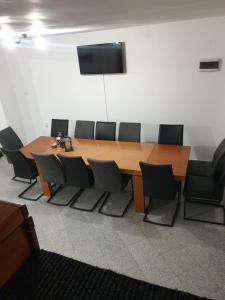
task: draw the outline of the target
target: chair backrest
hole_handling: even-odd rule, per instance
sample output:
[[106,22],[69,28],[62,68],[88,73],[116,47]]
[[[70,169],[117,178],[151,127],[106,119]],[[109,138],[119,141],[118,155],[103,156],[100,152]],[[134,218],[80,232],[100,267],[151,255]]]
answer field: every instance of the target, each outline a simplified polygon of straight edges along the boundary
[[82,158],[83,157],[77,156],[79,157],[70,157],[62,155],[57,155],[60,160],[64,169],[66,181],[67,184],[84,188],[90,187],[93,181],[92,173],[91,172],[87,167],[85,163]]
[[32,155],[37,163],[43,177],[45,181],[50,182],[48,183],[63,184],[65,183],[65,177],[63,168],[60,161],[59,160],[55,155],[51,154],[36,153],[32,153]]
[[95,185],[96,188],[102,191],[115,193],[119,193],[122,192],[123,188],[123,184],[122,175],[115,161],[109,160],[105,161],[92,159],[88,159],[88,161],[92,170],[94,175]]
[[98,121],[96,124],[96,126],[95,139],[100,140],[115,140],[116,126],[116,122],[102,122]]
[[225,183],[225,155],[220,159],[219,164],[216,178],[214,174],[213,178],[216,183],[215,196],[216,201],[217,200],[223,200],[224,191]]
[[51,136],[53,137],[57,137],[60,132],[64,137],[66,137],[68,136],[68,130],[69,120],[65,119],[52,119],[51,124]]
[[28,179],[32,179],[37,177],[37,171],[35,165],[23,155],[20,151],[21,150],[7,150],[3,148],[2,149],[3,153],[4,153],[9,160],[10,160],[13,165],[15,176],[18,177]]
[[89,121],[77,120],[76,123],[75,128],[75,132],[74,136],[75,138],[86,139],[94,139],[94,130],[95,122],[93,121]]
[[159,130],[158,143],[161,144],[179,145],[183,145],[183,125],[176,125],[160,124]]
[[0,143],[4,149],[11,150],[17,150],[23,147],[23,143],[22,142],[18,136],[15,132],[11,127],[8,127],[0,131]]
[[175,198],[176,192],[177,183],[174,179],[172,167],[172,165],[154,165],[142,162],[140,162],[140,167],[142,172],[143,184],[144,195],[152,199],[167,200],[171,200]]
[[218,164],[220,160],[223,156],[225,153],[225,139],[223,139],[221,143],[218,146],[215,152],[214,153],[212,161],[213,168],[214,170],[216,169]]
[[118,140],[121,141],[138,142],[140,142],[141,124],[142,123],[133,123],[121,122],[119,128],[119,133]]

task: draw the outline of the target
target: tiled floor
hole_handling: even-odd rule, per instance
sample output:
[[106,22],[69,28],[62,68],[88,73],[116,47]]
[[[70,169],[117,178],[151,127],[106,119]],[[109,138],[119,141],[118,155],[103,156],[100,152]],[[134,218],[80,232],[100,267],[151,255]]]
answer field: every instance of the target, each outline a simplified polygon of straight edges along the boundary
[[45,196],[36,202],[22,200],[16,197],[27,185],[10,180],[13,171],[4,158],[0,158],[0,199],[26,204],[34,220],[41,248],[52,251],[104,268],[108,268],[135,278],[173,288],[184,290],[201,296],[205,296],[214,299],[225,299],[224,285],[225,281],[225,227],[194,222],[184,221],[182,207],[179,213],[178,218],[173,228],[163,227],[141,222],[143,216],[135,213],[132,205],[124,218],[112,218],[93,212],[89,213],[71,209],[67,207],[59,207],[47,203]]

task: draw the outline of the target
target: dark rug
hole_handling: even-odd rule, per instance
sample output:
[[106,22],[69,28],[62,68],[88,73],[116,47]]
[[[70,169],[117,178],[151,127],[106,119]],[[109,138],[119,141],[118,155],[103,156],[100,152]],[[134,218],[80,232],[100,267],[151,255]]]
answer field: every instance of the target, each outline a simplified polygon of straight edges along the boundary
[[166,288],[124,276],[111,271],[98,268],[63,256],[58,254],[41,250],[40,255],[31,258],[26,262],[0,291],[0,300],[17,300],[21,299],[26,300],[41,300],[64,299],[68,300],[72,299],[89,300],[95,299],[104,300],[112,299],[121,300],[136,300],[140,299],[147,300],[190,300],[205,299],[180,291]]

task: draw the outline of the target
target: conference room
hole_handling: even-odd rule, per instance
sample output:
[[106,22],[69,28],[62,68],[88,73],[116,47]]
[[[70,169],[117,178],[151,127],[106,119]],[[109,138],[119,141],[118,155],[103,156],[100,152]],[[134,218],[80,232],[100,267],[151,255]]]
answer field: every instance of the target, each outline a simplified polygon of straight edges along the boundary
[[102,0],[91,3],[60,3],[24,1],[21,6],[15,1],[0,4],[0,252],[0,299],[175,299],[211,299],[217,300],[224,299],[225,251],[225,218],[224,197],[225,175],[224,87],[224,42],[221,38],[224,32],[225,18],[225,6],[223,2],[214,3],[214,11],[208,2],[203,12],[197,1],[185,4],[170,0],[162,5],[151,2],[123,1],[107,5]]

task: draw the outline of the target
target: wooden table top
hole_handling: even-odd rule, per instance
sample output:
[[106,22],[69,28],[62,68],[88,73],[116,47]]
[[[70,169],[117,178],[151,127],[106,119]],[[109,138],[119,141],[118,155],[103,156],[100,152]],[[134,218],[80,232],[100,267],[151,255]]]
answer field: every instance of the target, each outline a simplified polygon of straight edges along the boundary
[[190,146],[181,146],[163,145],[147,143],[140,143],[98,140],[72,139],[74,150],[70,152],[65,152],[65,150],[61,148],[52,149],[51,145],[55,142],[55,138],[43,136],[41,136],[21,149],[22,153],[28,158],[32,158],[31,152],[62,154],[68,156],[81,156],[87,162],[87,158],[91,158],[105,160],[115,160],[122,173],[141,176],[141,171],[139,166],[139,162],[142,161],[149,163],[158,164],[171,163],[173,167],[173,171],[174,175],[177,180],[183,181],[185,178],[190,152]]

